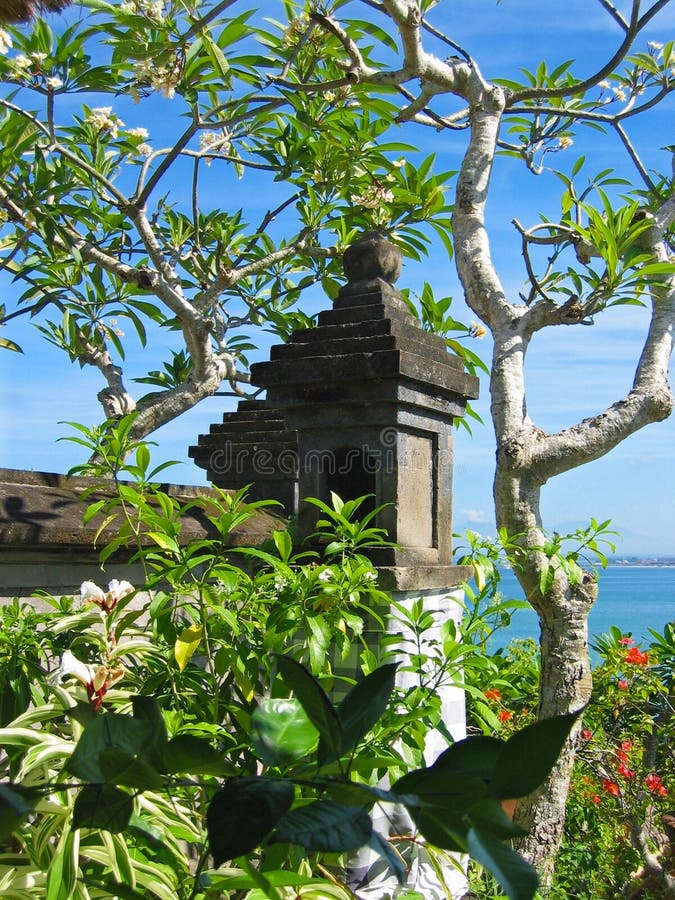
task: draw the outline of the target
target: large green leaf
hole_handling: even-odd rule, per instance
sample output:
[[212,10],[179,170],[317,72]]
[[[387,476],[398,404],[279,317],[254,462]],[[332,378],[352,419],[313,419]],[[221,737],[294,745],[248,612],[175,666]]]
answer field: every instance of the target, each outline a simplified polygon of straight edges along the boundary
[[98,764],[103,774],[106,783],[137,788],[141,790],[153,790],[160,789],[164,784],[164,779],[160,773],[136,754],[127,753],[116,748],[105,748],[98,753]]
[[571,729],[581,711],[574,713],[550,718],[533,723],[515,734],[504,743],[495,763],[493,777],[489,786],[489,793],[493,796],[502,799],[517,798],[526,796],[542,784],[552,769],[567,739]]
[[5,841],[18,826],[25,817],[32,812],[33,806],[39,795],[35,790],[25,789],[18,785],[0,784],[0,841]]
[[397,663],[382,665],[352,687],[340,704],[338,712],[342,730],[342,739],[341,754],[351,751],[376,723],[384,712],[394,687]]
[[219,752],[205,740],[194,735],[186,734],[179,734],[170,740],[163,749],[164,769],[169,773],[179,773],[186,772],[192,775],[211,775],[223,777],[234,774],[233,767],[226,762],[223,754]]
[[253,745],[260,758],[268,765],[286,765],[305,758],[316,749],[319,736],[318,732],[298,699],[268,699],[261,701],[251,717],[251,736]]
[[503,809],[500,801],[494,798],[485,798],[477,803],[473,804],[467,812],[465,818],[473,825],[491,833],[495,837],[503,839],[509,839],[522,836],[526,833],[509,818]]
[[308,717],[319,733],[320,739],[318,758],[321,765],[336,758],[340,755],[342,743],[342,729],[337,713],[317,680],[305,668],[290,657],[280,655],[276,657],[279,670],[285,682],[294,692]]
[[490,832],[475,826],[468,831],[467,843],[470,856],[491,872],[498,880],[511,900],[533,900],[538,886],[538,877],[533,868],[517,853]]
[[99,759],[101,752],[113,749],[132,757],[142,759],[151,766],[160,769],[163,762],[156,751],[157,739],[156,726],[152,721],[134,718],[130,716],[113,713],[108,713],[99,716],[85,728],[66,767],[70,773],[83,781],[101,783],[106,781],[107,777],[100,764]]
[[262,777],[245,777],[230,780],[214,797],[207,810],[207,831],[210,848],[216,868],[225,861],[252,852],[266,838],[283,815],[290,807],[294,798],[294,787],[292,783],[278,779]]
[[492,778],[496,761],[504,745],[503,741],[492,737],[479,735],[469,737],[453,744],[436,759],[431,768],[436,772],[450,772],[478,777],[488,781]]
[[129,794],[111,784],[92,784],[84,786],[76,797],[73,810],[73,824],[75,828],[83,828],[100,829],[116,833],[122,832],[126,828],[133,813],[133,799]]
[[346,806],[331,800],[322,799],[290,811],[278,823],[271,838],[271,842],[283,842],[298,844],[308,850],[326,852],[345,852],[355,850],[368,843],[372,834],[372,823],[369,815],[362,807]]

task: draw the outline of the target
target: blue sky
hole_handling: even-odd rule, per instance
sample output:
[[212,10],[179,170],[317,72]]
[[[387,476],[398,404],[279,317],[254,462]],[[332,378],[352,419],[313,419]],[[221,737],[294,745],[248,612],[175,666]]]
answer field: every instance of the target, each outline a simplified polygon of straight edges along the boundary
[[[545,526],[564,532],[587,523],[590,517],[609,518],[622,534],[618,552],[675,556],[675,465],[675,418],[647,427],[600,461],[555,479],[542,491]],[[19,323],[2,333],[24,345],[25,355],[0,352],[0,466],[62,472],[84,459],[77,446],[56,439],[70,432],[60,419],[92,424],[101,417],[95,394],[103,387],[98,373],[71,365],[64,355]],[[446,0],[430,18],[473,54],[487,77],[512,77],[519,67],[534,67],[541,58],[548,58],[550,68],[566,59],[578,59],[577,72],[590,73],[594,52],[609,55],[621,37],[595,0],[570,0],[564,3],[505,0],[498,6],[491,0]],[[534,338],[527,365],[528,408],[535,423],[550,432],[600,411],[625,394],[630,386],[647,323],[647,312],[634,306],[610,310],[593,326],[550,329]],[[518,236],[510,222],[514,217],[532,226],[540,213],[555,215],[558,208],[557,182],[549,177],[535,178],[513,160],[501,160],[496,167],[489,209],[494,259],[508,293],[515,298],[524,278]],[[481,399],[475,404],[486,425],[474,425],[471,438],[463,430],[457,434],[455,458],[455,529],[469,527],[490,535],[494,530],[491,497],[494,449],[488,413],[488,384],[483,378]],[[172,471],[173,481],[203,484],[203,473],[187,459],[187,447],[234,403],[227,397],[213,397],[155,434],[157,460],[175,459],[184,461]],[[439,247],[423,264],[407,261],[398,286],[417,288],[427,279],[441,296],[454,295],[456,318],[469,320],[454,271]],[[630,175],[618,143],[586,130],[572,148],[551,158],[551,165],[568,171],[578,154],[587,153],[589,172],[611,165]],[[658,148],[675,142],[675,106],[672,101],[632,134],[651,166],[665,170],[669,160]],[[395,136],[438,154],[438,169],[456,168],[461,156],[462,140],[409,125]],[[145,125],[154,137],[165,129],[177,106],[158,97],[153,121],[139,121],[140,108],[121,100],[119,113],[128,125]],[[653,24],[645,39],[663,42],[675,37],[675,3],[671,3]],[[240,191],[253,220],[268,207],[267,190],[249,182],[233,188]],[[311,313],[330,304],[318,291],[306,305]],[[471,345],[487,358],[491,347],[485,341]],[[15,288],[2,281],[6,301]],[[268,345],[265,341],[257,358],[266,358]]]

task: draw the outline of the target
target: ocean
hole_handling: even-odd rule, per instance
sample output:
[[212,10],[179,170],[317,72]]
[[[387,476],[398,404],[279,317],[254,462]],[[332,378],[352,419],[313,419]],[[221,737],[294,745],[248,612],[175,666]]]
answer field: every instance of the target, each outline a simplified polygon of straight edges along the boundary
[[[589,616],[589,637],[607,632],[612,625],[620,628],[624,634],[629,634],[638,642],[648,643],[651,639],[648,629],[662,631],[666,623],[675,621],[675,566],[610,566],[599,572],[599,596]],[[501,646],[512,639],[532,637],[538,639],[539,633],[538,618],[532,609],[516,610],[513,615],[510,627],[499,632],[495,642]],[[523,594],[512,571],[507,570],[502,573],[501,589],[506,599],[523,599]]]

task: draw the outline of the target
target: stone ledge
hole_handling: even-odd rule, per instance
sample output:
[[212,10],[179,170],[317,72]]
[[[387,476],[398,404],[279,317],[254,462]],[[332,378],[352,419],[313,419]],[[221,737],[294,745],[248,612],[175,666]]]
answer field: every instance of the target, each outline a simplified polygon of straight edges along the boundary
[[[81,523],[87,502],[82,499],[85,490],[95,488],[91,501],[111,495],[110,484],[104,480],[65,476],[60,474],[8,469],[0,469],[0,550],[32,546],[87,549],[94,553],[93,540],[102,520],[99,515],[85,526]],[[258,544],[270,535],[272,531],[285,526],[285,521],[270,512],[260,511],[231,534],[232,545]],[[183,544],[194,539],[213,536],[214,532],[203,511],[194,509],[184,517],[179,542]],[[210,488],[191,485],[164,484],[159,487],[178,501],[186,503],[201,496],[217,498],[218,492]],[[111,528],[102,535],[101,545],[115,534]]]
[[421,566],[389,567],[378,567],[378,587],[387,591],[427,591],[431,589],[455,589],[464,581],[468,581],[471,577],[473,569],[469,566]]

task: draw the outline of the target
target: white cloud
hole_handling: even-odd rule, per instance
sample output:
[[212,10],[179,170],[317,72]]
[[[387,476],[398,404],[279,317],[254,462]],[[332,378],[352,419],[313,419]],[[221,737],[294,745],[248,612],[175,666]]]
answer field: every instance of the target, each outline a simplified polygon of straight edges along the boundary
[[493,518],[491,514],[482,509],[460,509],[460,517],[467,522],[471,524],[492,524]]

